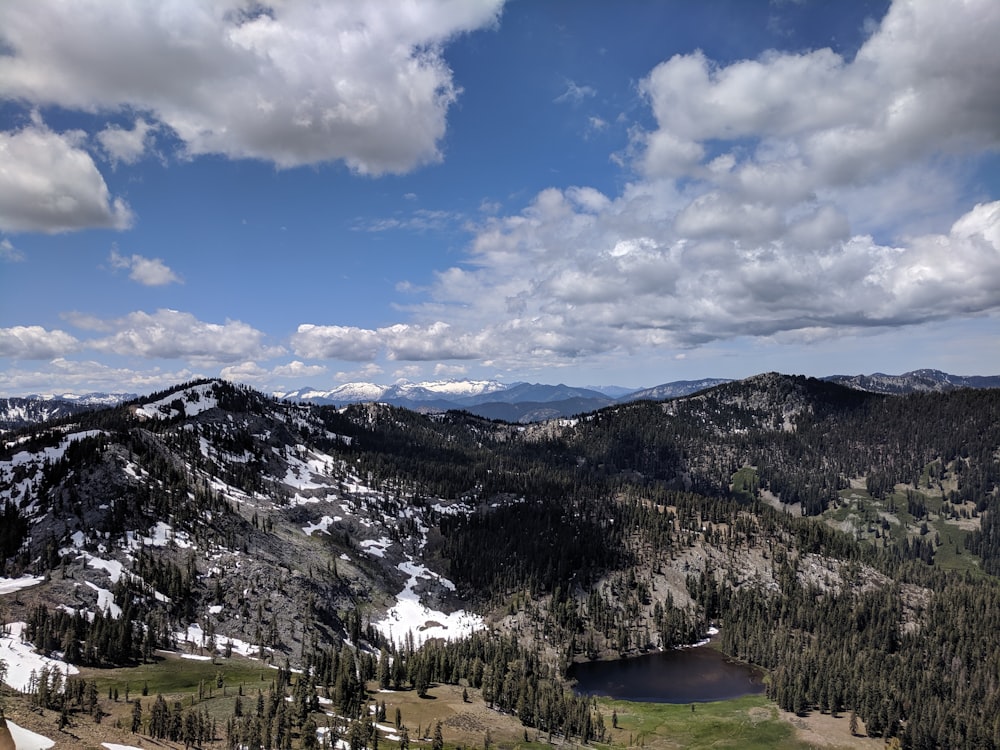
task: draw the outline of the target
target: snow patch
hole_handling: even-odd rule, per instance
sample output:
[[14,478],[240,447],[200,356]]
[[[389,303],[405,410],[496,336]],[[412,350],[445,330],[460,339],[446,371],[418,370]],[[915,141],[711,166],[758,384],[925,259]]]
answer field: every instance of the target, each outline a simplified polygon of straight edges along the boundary
[[44,577],[36,576],[26,576],[15,579],[5,578],[0,578],[0,595],[12,593],[25,588],[36,585],[44,581]]
[[193,416],[218,406],[214,393],[215,383],[207,383],[180,391],[173,392],[158,401],[147,403],[134,409],[135,415],[141,419],[171,419],[180,415],[179,411],[171,405],[176,401],[182,402],[185,416]]
[[318,531],[322,533],[329,533],[329,527],[334,523],[343,520],[338,516],[336,517],[324,516],[318,523],[311,523],[307,526],[302,527],[303,531],[307,536],[311,536],[314,532]]
[[392,544],[392,540],[384,537],[378,540],[362,540],[359,544],[365,551],[374,556],[381,558],[385,557],[386,548]]
[[18,691],[27,692],[32,672],[37,675],[44,666],[51,671],[55,669],[64,675],[77,674],[78,670],[75,666],[35,653],[29,643],[22,642],[21,637],[27,625],[23,622],[15,622],[7,625],[5,629],[8,634],[0,636],[0,657],[7,665],[6,684]]
[[419,578],[439,578],[442,582],[446,580],[422,566],[406,561],[396,566],[410,577],[402,592],[397,595],[397,603],[387,613],[385,618],[372,624],[391,641],[398,642],[410,631],[413,635],[415,645],[419,645],[432,638],[443,638],[449,640],[461,638],[486,627],[485,622],[481,616],[461,610],[448,614],[431,609],[421,603],[419,596],[414,591]]
[[98,596],[98,609],[115,619],[119,619],[122,614],[122,610],[115,602],[114,596],[111,591],[99,587],[87,580],[86,585],[97,592]]
[[55,745],[54,741],[43,735],[33,732],[18,725],[9,719],[6,722],[17,750],[47,750]]

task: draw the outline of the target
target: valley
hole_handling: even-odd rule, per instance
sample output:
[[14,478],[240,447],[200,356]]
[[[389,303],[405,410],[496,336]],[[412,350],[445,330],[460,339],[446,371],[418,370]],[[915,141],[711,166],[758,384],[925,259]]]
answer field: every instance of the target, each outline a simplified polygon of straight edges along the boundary
[[[70,746],[175,742],[199,746],[318,747],[336,737],[348,748],[439,744],[455,747],[594,743],[616,747],[806,747],[823,736],[830,746],[998,747],[1000,696],[991,684],[1000,609],[1000,527],[994,518],[1000,498],[1000,395],[990,388],[882,396],[816,380],[770,373],[669,400],[622,403],[568,419],[516,425],[456,411],[428,415],[385,404],[317,405],[285,402],[223,381],[198,381],[117,406],[67,416],[5,434],[0,460],[2,507],[0,612],[11,633],[0,653],[7,666],[4,712],[16,722]],[[718,627],[717,649],[767,671],[766,695],[710,704],[649,707],[575,695],[565,675],[572,662],[633,656],[696,642]],[[159,694],[170,716],[153,720]],[[392,716],[398,707],[407,730],[405,740]],[[368,717],[384,701],[387,719]]]

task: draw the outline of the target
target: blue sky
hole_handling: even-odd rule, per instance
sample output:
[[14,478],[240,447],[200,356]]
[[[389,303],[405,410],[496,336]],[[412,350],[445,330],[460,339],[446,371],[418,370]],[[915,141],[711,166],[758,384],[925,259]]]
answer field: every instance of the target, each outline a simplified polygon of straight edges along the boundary
[[452,0],[353,2],[130,1],[0,3],[0,394],[155,390],[196,377],[220,375],[270,392],[362,381],[481,379],[637,387],[700,377],[743,377],[768,370],[815,375],[936,368],[959,374],[1000,374],[1000,46],[1000,5],[992,0],[643,2]]

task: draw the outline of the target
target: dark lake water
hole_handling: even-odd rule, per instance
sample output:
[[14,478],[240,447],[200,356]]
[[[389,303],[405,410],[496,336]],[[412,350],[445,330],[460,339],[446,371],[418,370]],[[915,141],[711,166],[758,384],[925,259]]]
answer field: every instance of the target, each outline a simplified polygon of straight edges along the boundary
[[569,677],[577,680],[575,689],[578,694],[606,696],[618,699],[642,702],[673,703],[705,702],[729,699],[746,695],[765,692],[761,673],[749,666],[731,661],[717,650],[706,646],[652,653],[632,658],[610,661],[598,661],[574,664],[569,671]]

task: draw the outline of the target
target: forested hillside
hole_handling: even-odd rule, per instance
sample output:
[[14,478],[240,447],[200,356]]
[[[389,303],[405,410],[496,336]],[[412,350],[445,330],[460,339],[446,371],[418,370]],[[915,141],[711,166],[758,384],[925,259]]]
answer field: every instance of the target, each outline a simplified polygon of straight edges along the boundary
[[[429,416],[386,405],[316,406],[284,403],[220,381],[194,382],[121,407],[80,414],[7,435],[0,456],[0,575],[44,578],[8,604],[8,621],[21,620],[33,647],[81,666],[104,667],[153,661],[158,649],[240,653],[304,671],[305,677],[277,681],[270,711],[231,717],[230,744],[264,745],[263,733],[305,743],[331,700],[337,715],[354,718],[364,745],[364,680],[423,692],[434,682],[469,685],[493,706],[550,736],[600,741],[605,719],[565,683],[565,670],[573,660],[614,657],[698,641],[714,623],[724,651],[769,670],[768,694],[784,709],[855,714],[873,736],[897,737],[904,747],[1000,747],[1000,622],[1000,391],[984,389],[892,396],[860,392],[818,380],[767,374],[679,399],[619,405],[573,419],[518,426],[458,412]],[[403,615],[406,601],[424,607],[415,625]],[[293,698],[298,709],[277,715],[281,694]],[[60,703],[46,690],[42,703]]]

